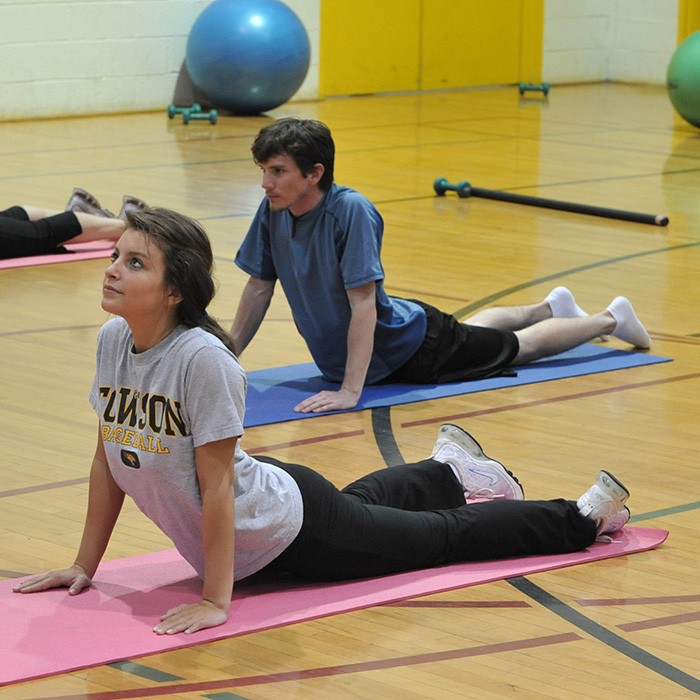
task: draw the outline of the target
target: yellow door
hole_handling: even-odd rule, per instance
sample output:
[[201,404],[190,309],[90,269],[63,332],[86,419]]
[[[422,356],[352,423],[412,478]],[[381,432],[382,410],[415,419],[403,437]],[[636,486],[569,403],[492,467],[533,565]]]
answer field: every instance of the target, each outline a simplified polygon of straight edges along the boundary
[[438,0],[356,0],[323,0],[321,19],[320,91],[322,96],[439,89],[540,81],[541,76],[543,0],[456,0],[450,3]]
[[517,82],[519,75],[521,21],[521,0],[462,0],[458,2],[432,2],[428,0],[424,5],[423,27],[422,89],[435,89],[507,84]]
[[384,92],[419,90],[419,57],[421,0],[352,0],[323,0],[321,12],[320,60],[320,96],[362,94]]

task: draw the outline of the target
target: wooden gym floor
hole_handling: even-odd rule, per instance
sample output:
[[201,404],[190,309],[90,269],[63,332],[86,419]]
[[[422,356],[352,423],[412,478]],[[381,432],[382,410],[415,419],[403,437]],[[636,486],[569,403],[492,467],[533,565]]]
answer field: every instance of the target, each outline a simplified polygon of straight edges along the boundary
[[[249,429],[242,446],[313,466],[340,485],[389,460],[412,460],[428,455],[441,420],[460,422],[495,456],[518,474],[530,497],[578,497],[602,467],[611,470],[630,487],[633,522],[670,530],[668,542],[656,551],[435,595],[433,608],[379,607],[139,659],[127,667],[102,667],[0,688],[0,700],[73,697],[138,698],[144,696],[268,699],[431,698],[689,698],[700,694],[699,486],[696,478],[700,408],[700,133],[675,116],[663,89],[611,84],[551,88],[547,101],[535,92],[520,98],[517,88],[341,99],[285,105],[271,115],[316,117],[331,125],[337,144],[337,182],[355,187],[375,202],[385,218],[384,259],[389,293],[418,297],[454,313],[466,313],[494,303],[511,305],[539,301],[557,284],[569,285],[583,309],[601,310],[618,294],[629,296],[653,337],[653,353],[674,359],[669,363],[397,407],[382,413],[361,412]],[[99,304],[104,260],[0,271],[0,577],[12,578],[70,564],[81,533],[96,420],[88,404],[97,329],[107,319]],[[213,239],[220,289],[212,311],[230,325],[245,278],[232,261],[262,195],[259,173],[250,158],[250,142],[271,117],[220,119],[217,125],[169,120],[160,113],[0,124],[0,167],[5,203],[62,208],[75,185],[90,190],[109,208],[117,209],[125,192],[202,219]],[[431,185],[436,177],[542,197],[670,216],[665,228],[475,199],[435,198]],[[295,330],[283,295],[278,291],[263,328],[242,359],[249,370],[308,361],[307,352]],[[108,559],[170,548],[169,541],[128,503],[106,555]]]

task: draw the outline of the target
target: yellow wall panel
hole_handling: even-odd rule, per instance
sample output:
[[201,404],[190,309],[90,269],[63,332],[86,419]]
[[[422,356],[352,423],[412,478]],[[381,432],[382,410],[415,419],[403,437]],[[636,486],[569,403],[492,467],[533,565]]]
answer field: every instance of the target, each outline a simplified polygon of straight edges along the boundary
[[[320,47],[320,96],[411,91],[421,89],[454,88],[541,81],[544,10],[544,0],[458,0],[451,2],[434,0],[322,0]],[[700,0],[682,0],[689,3]]]
[[421,16],[421,0],[352,0],[324,0],[321,10],[320,60],[320,91],[322,96],[417,90],[419,86],[419,53]]
[[700,30],[700,0],[680,0],[679,5],[679,22],[678,39],[679,43],[696,31]]
[[522,1],[518,0],[464,0],[446,3],[428,1],[424,3],[422,60],[423,66],[422,89],[436,89],[514,83],[518,81],[520,72],[520,57]]
[[521,39],[520,44],[521,56],[518,82],[524,82],[534,84],[542,83],[542,65],[544,34],[544,0],[522,0],[521,29]]

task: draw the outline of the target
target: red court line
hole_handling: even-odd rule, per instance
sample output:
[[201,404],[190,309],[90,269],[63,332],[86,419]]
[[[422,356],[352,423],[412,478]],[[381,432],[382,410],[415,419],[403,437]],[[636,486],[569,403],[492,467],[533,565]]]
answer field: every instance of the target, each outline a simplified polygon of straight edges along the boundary
[[467,412],[409,422],[401,423],[401,428],[414,427],[430,424],[440,423],[520,409],[597,396],[669,383],[700,378],[700,373],[692,373],[675,377],[618,386],[604,389],[594,390],[533,401],[507,405],[493,408]]
[[486,655],[511,651],[518,651],[579,640],[583,638],[575,633],[559,634],[517,641],[446,651],[319,668],[202,682],[177,683],[150,688],[142,688],[40,698],[35,700],[124,700],[131,698],[152,697],[194,692],[199,693],[208,691],[285,682],[298,682],[303,680],[390,669]]
[[693,595],[677,596],[665,596],[612,599],[584,599],[575,601],[580,605],[585,606],[614,606],[637,605],[672,603],[700,602],[700,595],[694,593]]
[[99,329],[102,324],[91,324],[89,325],[83,325],[47,328],[36,328],[12,331],[0,332],[0,337],[38,333],[44,333],[68,331],[94,329]]
[[90,477],[83,477],[74,479],[26,487],[0,492],[0,498],[19,495],[69,486],[88,483]]
[[656,340],[678,344],[695,345],[700,345],[700,339],[692,336],[679,336],[660,333],[650,333],[650,337]]
[[622,624],[617,627],[625,631],[635,631],[679,624],[696,621],[700,620],[700,612],[693,612],[671,616],[663,617],[645,621]]
[[250,455],[259,454],[264,451],[270,451],[292,447],[310,444],[343,438],[360,436],[365,434],[365,430],[361,429],[360,430],[338,433],[310,438],[303,439],[282,443],[265,446],[255,447],[250,449],[246,448],[246,452]]
[[5,570],[0,570],[0,578],[8,579],[21,578],[25,576],[31,575],[25,572],[20,572]]
[[386,607],[421,608],[529,608],[532,606],[526,601],[439,601],[406,600],[386,604]]
[[[360,436],[365,434],[365,430],[357,430],[342,433],[338,433],[265,446],[257,447],[246,450],[250,455],[292,447],[350,437]],[[88,476],[75,479],[32,486],[0,492],[0,498],[26,494],[30,493],[86,483],[90,480]]]

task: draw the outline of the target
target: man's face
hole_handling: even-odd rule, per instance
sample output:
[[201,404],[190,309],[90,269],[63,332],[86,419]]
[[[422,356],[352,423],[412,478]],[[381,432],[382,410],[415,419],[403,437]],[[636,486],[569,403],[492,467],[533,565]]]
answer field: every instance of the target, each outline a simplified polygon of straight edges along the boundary
[[313,172],[304,176],[292,158],[284,153],[271,157],[267,162],[258,164],[263,172],[262,186],[268,199],[272,211],[281,211],[288,209],[294,216],[299,216],[313,209],[323,196],[323,191],[319,188],[318,184],[324,170],[322,165],[317,164]]

